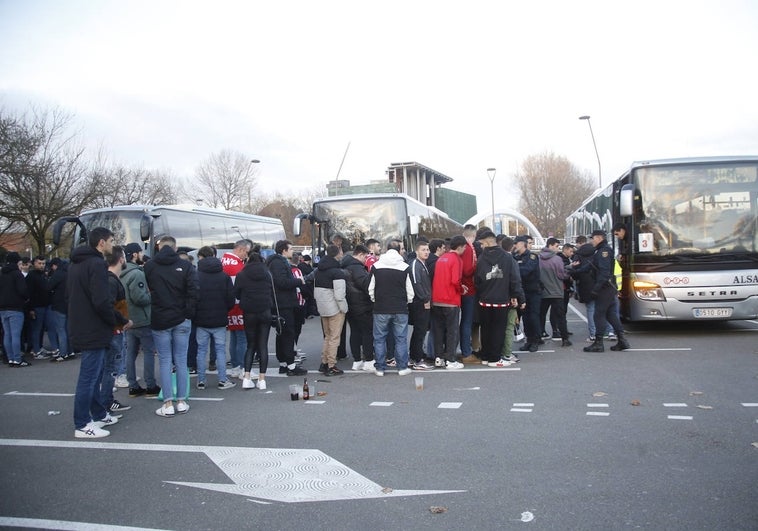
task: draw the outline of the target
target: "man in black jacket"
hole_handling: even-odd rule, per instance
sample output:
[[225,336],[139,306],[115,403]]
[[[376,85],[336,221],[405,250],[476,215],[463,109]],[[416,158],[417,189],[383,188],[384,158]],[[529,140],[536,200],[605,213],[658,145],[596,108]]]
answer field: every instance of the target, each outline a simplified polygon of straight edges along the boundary
[[56,257],[51,260],[51,274],[48,286],[50,294],[51,305],[49,309],[48,328],[48,335],[52,349],[51,361],[57,362],[66,360],[70,355],[68,347],[66,289],[66,283],[68,272],[68,265],[61,259]]
[[298,303],[296,289],[304,285],[304,280],[296,278],[291,271],[290,261],[293,251],[291,242],[287,240],[280,240],[275,243],[275,254],[270,256],[266,262],[273,279],[275,297],[278,307],[279,315],[284,318],[284,326],[281,334],[276,337],[276,355],[280,365],[278,373],[290,376],[301,376],[307,374],[306,370],[296,364],[294,358],[294,308]]
[[[173,417],[175,413],[186,413],[189,409],[187,402],[189,377],[187,363],[187,355],[191,325],[190,320],[194,318],[197,305],[198,295],[197,275],[194,266],[189,262],[180,258],[176,251],[176,240],[170,236],[164,236],[158,241],[159,253],[144,266],[144,272],[151,295],[151,328],[155,346],[159,357],[160,377],[164,403],[155,413],[163,417]],[[176,371],[176,393],[177,405],[174,409],[174,392],[172,380],[172,369],[175,365]]]
[[373,325],[373,305],[367,291],[369,280],[369,274],[365,267],[366,260],[369,255],[368,247],[358,243],[351,254],[346,255],[341,262],[341,267],[345,270],[348,308],[347,319],[350,329],[349,345],[354,359],[352,370],[374,371]]
[[46,261],[45,256],[39,255],[34,258],[31,269],[26,277],[26,281],[29,293],[28,314],[32,354],[36,360],[49,359],[50,355],[43,347],[43,334],[50,302],[49,297],[48,278],[45,271]]
[[99,389],[106,352],[111,340],[114,328],[117,324],[116,310],[109,291],[107,269],[103,254],[112,252],[114,242],[113,233],[106,228],[96,227],[89,232],[88,245],[78,247],[73,251],[67,280],[69,337],[72,348],[81,353],[80,367],[75,396],[74,410],[75,438],[98,438],[108,436],[110,432],[101,428],[107,424],[114,424],[114,417],[110,416],[100,398]]
[[198,274],[199,296],[197,307],[193,324],[196,326],[196,333],[198,349],[197,356],[197,389],[206,389],[206,363],[208,347],[212,336],[215,351],[218,374],[218,389],[234,388],[236,384],[227,379],[225,354],[226,350],[226,328],[228,321],[228,313],[235,305],[234,286],[230,277],[224,273],[222,263],[216,256],[213,248],[205,246],[198,249]]
[[28,300],[28,289],[23,275],[19,268],[21,259],[17,252],[10,252],[6,257],[6,263],[2,268],[0,275],[0,316],[2,320],[4,348],[10,367],[26,367],[31,364],[23,360],[21,352],[21,340],[24,321],[24,310]]
[[429,243],[419,239],[416,244],[415,257],[410,263],[410,275],[415,295],[413,301],[409,307],[410,323],[414,326],[410,341],[409,354],[413,370],[426,370],[434,368],[424,362],[425,358],[434,356],[425,356],[423,347],[424,339],[430,327],[431,311],[431,299],[432,291],[431,278],[426,264],[430,254]]

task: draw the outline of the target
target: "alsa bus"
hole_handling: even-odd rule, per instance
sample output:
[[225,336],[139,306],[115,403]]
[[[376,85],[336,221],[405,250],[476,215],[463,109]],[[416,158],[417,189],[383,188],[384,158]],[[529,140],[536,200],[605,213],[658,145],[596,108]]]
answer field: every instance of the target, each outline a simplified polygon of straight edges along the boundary
[[158,240],[165,235],[173,236],[181,249],[189,251],[207,245],[222,249],[232,249],[235,241],[246,238],[261,246],[262,250],[272,249],[276,241],[285,239],[285,232],[280,219],[210,208],[179,205],[132,205],[83,211],[79,216],[67,216],[56,221],[53,230],[53,244],[60,245],[65,227],[73,227],[73,246],[85,243],[88,230],[95,227],[106,227],[114,233],[116,241],[122,245],[133,242],[142,243],[146,255],[153,255]]
[[[567,241],[574,241],[577,235],[589,235],[593,229],[606,229],[622,266],[622,283],[620,295],[622,317],[632,321],[673,320],[711,320],[752,319],[758,316],[758,157],[708,157],[636,162],[617,180],[592,196],[567,218]],[[627,234],[623,242],[615,241],[611,233],[613,224],[620,221],[625,224]]]
[[406,249],[410,251],[414,248],[416,236],[422,234],[429,239],[450,237],[462,233],[463,226],[450,218],[440,210],[423,204],[407,195],[398,193],[378,193],[332,196],[314,201],[311,212],[299,214],[294,221],[294,234],[297,238],[301,233],[301,221],[307,218],[311,223],[313,253],[316,257],[332,239],[336,235],[341,235],[348,249],[371,238],[377,239],[385,250],[387,241],[394,239],[403,241]]

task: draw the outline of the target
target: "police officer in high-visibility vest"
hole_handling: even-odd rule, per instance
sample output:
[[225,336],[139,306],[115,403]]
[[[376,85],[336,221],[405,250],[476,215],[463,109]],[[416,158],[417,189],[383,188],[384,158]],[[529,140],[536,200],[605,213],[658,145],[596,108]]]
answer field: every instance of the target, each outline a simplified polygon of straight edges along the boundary
[[[594,271],[595,281],[590,295],[595,298],[595,310],[594,314],[595,326],[598,332],[606,330],[607,322],[611,324],[618,338],[618,342],[610,348],[614,351],[619,351],[631,348],[625,338],[624,333],[616,308],[618,293],[614,271],[615,261],[612,248],[607,243],[605,230],[594,230],[592,234],[592,242],[595,247],[595,252],[592,258],[591,266]],[[604,352],[602,333],[597,333],[593,344],[582,349],[587,352]]]

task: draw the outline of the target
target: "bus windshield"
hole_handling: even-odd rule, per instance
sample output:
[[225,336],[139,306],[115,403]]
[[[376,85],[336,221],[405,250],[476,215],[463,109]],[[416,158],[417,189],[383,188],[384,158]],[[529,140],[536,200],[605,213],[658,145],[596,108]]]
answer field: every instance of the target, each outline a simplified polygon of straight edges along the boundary
[[367,239],[374,238],[383,243],[391,239],[398,239],[403,240],[408,231],[406,210],[404,201],[399,198],[379,201],[367,199],[357,199],[326,201],[320,201],[314,204],[313,213],[315,218],[329,224],[325,236],[329,242],[336,233],[342,235],[344,240],[351,248],[360,243],[364,243]]
[[635,229],[641,242],[647,240],[652,246],[651,251],[653,256],[687,255],[708,255],[716,253],[734,253],[755,252],[758,246],[757,236],[758,218],[758,164],[733,162],[716,164],[688,164],[668,167],[663,166],[635,169],[634,181],[640,193],[640,202],[635,219]]
[[114,211],[107,211],[95,212],[81,215],[81,220],[84,226],[89,230],[96,227],[104,227],[112,231],[114,235],[116,244],[125,245],[131,242],[140,242],[140,223],[144,213],[139,211],[112,210]]

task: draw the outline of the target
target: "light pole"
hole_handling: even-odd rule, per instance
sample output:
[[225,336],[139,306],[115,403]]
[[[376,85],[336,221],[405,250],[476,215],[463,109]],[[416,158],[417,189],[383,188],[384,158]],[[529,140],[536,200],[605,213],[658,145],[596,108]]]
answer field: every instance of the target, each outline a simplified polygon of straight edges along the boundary
[[596,154],[598,165],[598,171],[599,185],[602,189],[601,163],[595,140],[593,131],[591,126],[590,115],[584,115],[579,117],[580,120],[586,120],[588,124],[590,131],[593,144]]
[[255,159],[251,159],[247,167],[245,176],[246,180],[248,196],[248,213],[252,215],[251,194],[251,189],[248,181],[249,177],[250,167],[251,169],[252,164],[259,164],[261,160]]
[[494,195],[494,180],[496,172],[496,168],[487,168],[487,172],[491,185],[491,200],[492,222],[492,230],[495,230],[495,218]]

